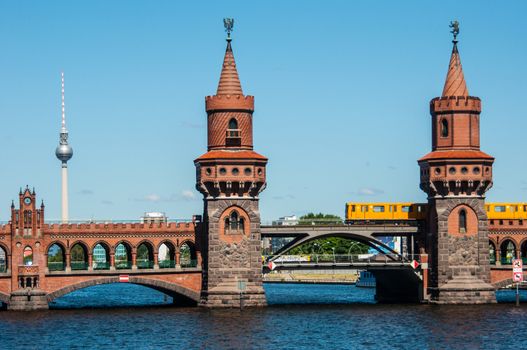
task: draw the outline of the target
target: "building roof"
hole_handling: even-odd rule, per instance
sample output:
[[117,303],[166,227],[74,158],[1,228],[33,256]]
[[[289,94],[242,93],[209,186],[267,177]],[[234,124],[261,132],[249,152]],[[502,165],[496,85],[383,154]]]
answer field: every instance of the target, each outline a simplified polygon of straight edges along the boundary
[[419,161],[429,160],[450,159],[484,159],[493,160],[495,158],[481,151],[477,150],[448,150],[446,151],[434,151],[429,153],[420,159]]
[[468,97],[468,91],[465,80],[460,59],[459,53],[457,47],[457,41],[454,41],[454,44],[449,65],[448,71],[442,95],[444,97],[457,96],[461,96]]
[[267,161],[267,158],[253,151],[246,151],[248,150],[240,151],[235,151],[213,150],[215,151],[210,151],[204,154],[195,160],[220,159],[243,159],[254,160],[254,159]]
[[232,49],[230,40],[227,40],[227,46],[225,54],[224,60],[217,91],[217,95],[243,95],[242,87],[240,82]]

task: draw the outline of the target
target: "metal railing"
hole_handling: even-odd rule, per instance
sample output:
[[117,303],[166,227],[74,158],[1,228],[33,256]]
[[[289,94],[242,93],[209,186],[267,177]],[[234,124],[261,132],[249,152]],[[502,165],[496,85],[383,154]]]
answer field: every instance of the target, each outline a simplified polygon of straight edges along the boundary
[[193,260],[181,260],[180,264],[182,268],[189,267],[196,267],[197,265],[197,260],[195,259],[191,259]]
[[159,268],[175,268],[176,262],[173,260],[163,260],[159,261]]
[[229,138],[240,138],[241,133],[240,129],[229,129],[227,130],[226,131],[226,137]]
[[132,262],[126,261],[122,261],[120,262],[116,262],[115,264],[115,268],[118,269],[131,269],[132,265]]
[[108,262],[93,262],[93,269],[96,270],[109,270],[110,268],[110,263]]
[[[402,263],[409,263],[415,259],[418,263],[420,260],[420,255],[411,255],[403,256],[396,254],[367,254],[351,255],[329,254],[311,254],[309,255],[282,255],[272,261],[276,264],[286,265],[305,264],[317,264],[324,263],[347,264],[352,264],[357,263],[361,264],[368,263],[366,264],[380,263],[384,264],[395,263],[401,264]],[[268,256],[263,259],[265,263],[274,257],[272,256]]]
[[64,271],[65,269],[65,263],[63,262],[48,262],[48,267],[49,271]]
[[75,261],[74,263],[73,260],[70,264],[71,266],[71,270],[87,270],[89,265],[88,264],[87,262],[79,261],[81,262]]
[[139,269],[150,269],[154,267],[154,261],[144,260],[139,261],[139,260],[136,262],[138,270]]

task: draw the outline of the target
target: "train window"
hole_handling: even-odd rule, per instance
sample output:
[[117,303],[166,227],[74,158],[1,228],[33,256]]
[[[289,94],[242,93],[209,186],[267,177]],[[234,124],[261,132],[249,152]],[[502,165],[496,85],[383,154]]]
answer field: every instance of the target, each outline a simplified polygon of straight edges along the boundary
[[511,206],[511,212],[517,212],[518,211],[518,207],[515,205],[513,206]]
[[441,137],[448,137],[449,132],[448,127],[448,121],[446,119],[442,119],[441,124]]
[[385,207],[383,206],[373,206],[373,212],[378,213],[386,212],[385,211]]
[[411,211],[411,206],[402,206],[401,208],[402,212],[411,212],[412,210]]
[[355,205],[352,205],[351,207],[351,211],[354,212],[355,212],[356,208],[355,209]]
[[497,205],[494,207],[494,211],[497,212],[504,212],[506,211],[506,207],[505,206],[501,206]]
[[361,205],[361,212],[368,212],[368,207],[367,205],[363,205],[362,207]]
[[523,211],[526,212],[527,212],[527,205],[524,205],[523,207]]

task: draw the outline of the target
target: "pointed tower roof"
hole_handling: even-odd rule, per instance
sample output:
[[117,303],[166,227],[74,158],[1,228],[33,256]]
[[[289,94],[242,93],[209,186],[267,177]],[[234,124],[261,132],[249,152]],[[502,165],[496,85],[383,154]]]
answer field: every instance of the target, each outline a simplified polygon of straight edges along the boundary
[[444,97],[457,96],[468,97],[468,91],[462,68],[456,40],[452,42],[454,43],[450,61],[447,75],[442,95]]
[[217,95],[243,95],[243,93],[236,66],[231,44],[231,39],[229,36],[227,39],[227,46],[223,63],[222,71],[221,73],[217,91]]

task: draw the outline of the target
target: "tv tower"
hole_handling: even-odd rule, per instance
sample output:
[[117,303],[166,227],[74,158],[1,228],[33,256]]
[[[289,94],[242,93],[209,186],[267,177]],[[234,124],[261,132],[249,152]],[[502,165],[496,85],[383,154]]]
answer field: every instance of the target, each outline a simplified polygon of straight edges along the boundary
[[55,153],[57,158],[62,162],[62,222],[67,223],[69,219],[68,208],[68,174],[67,163],[73,155],[73,151],[72,147],[68,143],[68,132],[66,128],[65,113],[64,83],[64,74],[65,73],[61,72],[61,106],[62,122],[61,126],[59,146],[57,146]]

